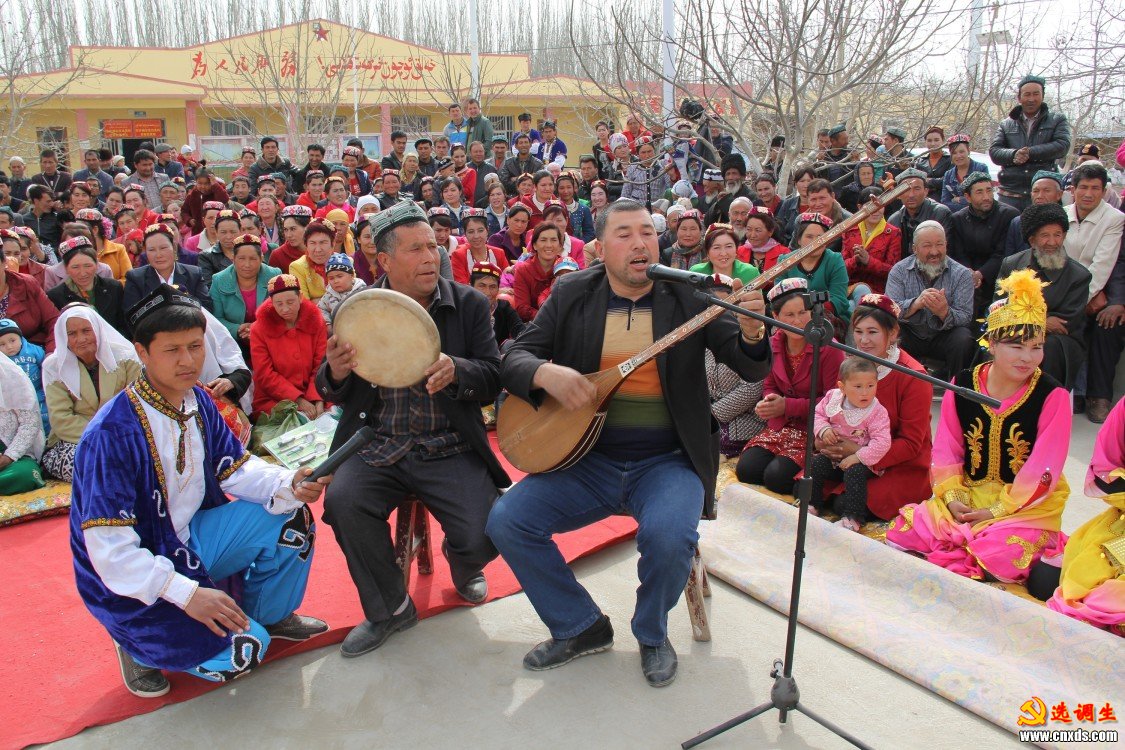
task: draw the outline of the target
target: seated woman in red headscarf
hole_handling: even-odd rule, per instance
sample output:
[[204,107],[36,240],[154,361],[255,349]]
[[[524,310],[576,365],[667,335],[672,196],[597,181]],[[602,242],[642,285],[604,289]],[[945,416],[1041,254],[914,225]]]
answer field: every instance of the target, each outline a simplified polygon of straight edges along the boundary
[[[810,399],[812,348],[802,335],[778,329],[771,338],[772,362],[771,369],[763,384],[763,397],[754,410],[760,419],[767,420],[767,427],[750,440],[737,464],[736,473],[740,482],[761,485],[778,494],[792,495],[798,473],[803,469],[807,429],[807,413],[816,406]],[[771,289],[767,297],[772,316],[780,322],[802,329],[809,323],[808,283],[803,277],[781,280]],[[818,394],[823,394],[836,386],[843,353],[837,349],[826,347],[820,351]]]
[[957,375],[956,383],[1002,402],[998,410],[946,391],[933,452],[933,497],[925,502],[904,506],[887,531],[887,544],[919,555],[967,578],[1025,583],[1033,566],[1042,559],[1059,560],[1067,537],[1060,531],[1061,517],[1070,489],[1061,471],[1067,458],[1072,420],[1069,393],[1041,369],[1047,314],[1041,282],[1032,270],[1016,271],[998,284],[1005,296],[990,307],[985,338],[994,360]]
[[269,281],[269,298],[258,307],[250,332],[254,390],[253,417],[271,412],[278,403],[284,401],[295,402],[299,410],[311,420],[324,413],[325,405],[315,386],[315,376],[326,354],[327,330],[322,315],[314,303],[302,297],[300,283],[292,274],[282,274]]

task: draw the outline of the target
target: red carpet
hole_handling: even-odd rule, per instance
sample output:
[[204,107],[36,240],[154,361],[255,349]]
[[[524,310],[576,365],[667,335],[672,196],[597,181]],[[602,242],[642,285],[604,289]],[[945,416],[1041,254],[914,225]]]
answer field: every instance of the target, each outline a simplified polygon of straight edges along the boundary
[[[200,695],[217,685],[179,673],[171,675],[172,692],[160,699],[138,699],[124,689],[109,637],[83,606],[75,587],[66,517],[52,517],[0,530],[0,610],[7,638],[7,676],[2,690],[4,719],[0,728],[0,748],[19,747],[66,738],[90,726],[111,723]],[[327,633],[301,645],[278,642],[271,646],[267,661],[341,641],[349,629],[363,618],[343,557],[329,528],[321,524],[307,595],[300,611],[327,620],[333,628]],[[589,554],[633,535],[636,523],[628,517],[615,517],[557,539],[568,561]],[[414,575],[411,593],[422,618],[465,604],[453,592],[445,559],[436,551],[433,576]],[[519,583],[500,558],[486,568],[491,600],[519,592]],[[435,550],[440,550],[441,530],[435,523],[431,526]],[[313,507],[319,521],[322,504]],[[513,479],[521,475],[507,465]]]

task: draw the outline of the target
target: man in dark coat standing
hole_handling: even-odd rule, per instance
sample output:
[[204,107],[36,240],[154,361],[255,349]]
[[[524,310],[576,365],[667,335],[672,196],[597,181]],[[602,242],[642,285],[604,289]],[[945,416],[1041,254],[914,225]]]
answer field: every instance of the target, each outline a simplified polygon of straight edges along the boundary
[[1021,211],[1029,205],[1032,176],[1040,170],[1058,171],[1057,161],[1067,158],[1072,143],[1070,125],[1063,114],[1050,111],[1044,102],[1045,78],[1029,75],[1019,81],[1018,94],[1019,105],[1011,110],[1008,117],[999,124],[988,152],[993,162],[1002,166],[999,177],[1001,201]]
[[[608,649],[614,640],[610,621],[572,574],[551,537],[625,511],[637,518],[640,584],[632,629],[641,647],[642,672],[652,686],[668,685],[676,675],[677,658],[667,636],[667,614],[679,597],[688,577],[701,515],[711,509],[718,464],[718,432],[711,417],[704,362],[704,348],[750,383],[765,377],[771,358],[763,326],[752,318],[723,314],[655,360],[626,369],[631,357],[706,309],[686,286],[648,280],[645,270],[659,259],[658,236],[649,213],[637,202],[621,199],[599,212],[596,229],[602,263],[559,280],[532,325],[511,344],[502,363],[501,380],[512,396],[539,406],[547,394],[572,411],[592,404],[597,389],[584,375],[616,366],[631,376],[610,400],[604,426],[592,449],[567,469],[528,476],[502,497],[491,513],[487,529],[552,636],[525,655],[524,667],[537,671],[560,666],[579,656]],[[760,293],[752,293],[741,304],[760,313],[765,309]]]
[[317,388],[324,398],[343,407],[333,449],[366,424],[375,428],[377,437],[344,462],[335,474],[335,489],[326,494],[324,520],[332,527],[345,557],[366,618],[347,635],[340,649],[345,657],[358,656],[380,647],[393,633],[414,626],[418,613],[404,586],[387,518],[407,495],[416,495],[440,523],[446,536],[443,548],[458,595],[472,603],[484,602],[488,592],[482,568],[498,554],[483,530],[493,501],[510,481],[490,449],[481,415],[481,406],[494,401],[499,391],[499,355],[487,299],[474,289],[439,278],[439,253],[433,232],[424,213],[414,202],[404,201],[376,214],[370,222],[380,264],[387,274],[375,285],[406,294],[428,311],[440,334],[441,354],[417,385],[403,388],[377,387],[355,373],[356,349],[332,336],[328,342],[325,361],[316,377]]
[[978,318],[985,315],[1003,258],[1004,246],[1009,226],[1020,214],[1015,209],[994,199],[990,176],[974,171],[962,182],[962,189],[970,204],[951,216],[951,230],[948,240],[948,256],[972,270],[976,292],[975,296],[974,313]]

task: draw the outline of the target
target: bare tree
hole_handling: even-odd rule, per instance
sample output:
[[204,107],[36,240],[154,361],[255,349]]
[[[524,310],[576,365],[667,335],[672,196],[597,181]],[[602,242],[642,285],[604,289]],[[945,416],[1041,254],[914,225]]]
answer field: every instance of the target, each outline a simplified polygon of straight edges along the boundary
[[34,122],[43,122],[45,126],[33,141],[23,136],[37,111],[41,113],[43,105],[90,83],[99,76],[116,71],[90,68],[85,51],[69,55],[68,42],[71,38],[72,7],[56,7],[41,0],[28,4],[14,0],[0,0],[0,17],[10,29],[0,34],[0,154],[8,154],[17,149],[50,144],[58,149],[63,163],[67,163],[67,139],[60,128],[52,127],[49,120],[35,116]]
[[[775,133],[785,137],[788,156],[780,178],[784,185],[794,158],[806,153],[818,127],[840,121],[850,98],[874,85],[885,84],[909,67],[918,66],[937,54],[930,36],[920,31],[956,22],[965,12],[934,0],[902,3],[866,0],[688,0],[677,5],[676,59],[679,72],[672,82],[680,91],[689,91],[685,79],[704,87],[701,99],[706,101],[708,89],[729,98],[729,111],[707,113],[732,135],[743,154],[752,154]],[[637,30],[635,18],[640,10],[628,0],[614,4],[612,14],[613,48],[604,53],[626,70],[641,69],[643,80],[668,81],[651,46],[661,36],[651,15]],[[595,78],[598,88],[632,109],[639,103],[636,89]]]
[[[1125,29],[1125,12],[1118,6],[1102,0],[1085,0],[1080,7],[1078,21],[1050,39],[1049,49],[1057,56],[1058,63],[1050,68],[1049,83],[1057,88],[1048,95],[1055,101],[1051,104],[1068,115],[1075,139],[1086,137],[1097,128],[1108,128],[1115,122],[1120,125],[1125,112],[1125,40],[1122,33]],[[1073,151],[1067,156],[1066,167],[1070,166],[1075,156]]]

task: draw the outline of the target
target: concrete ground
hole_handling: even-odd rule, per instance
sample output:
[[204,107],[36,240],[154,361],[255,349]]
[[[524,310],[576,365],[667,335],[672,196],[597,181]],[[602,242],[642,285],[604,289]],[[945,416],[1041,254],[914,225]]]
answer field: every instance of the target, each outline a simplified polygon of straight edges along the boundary
[[[350,661],[340,658],[336,645],[271,663],[250,677],[192,700],[106,727],[97,727],[56,745],[61,748],[160,747],[172,742],[183,748],[245,747],[250,748],[672,748],[704,730],[769,699],[771,663],[783,654],[786,622],[780,614],[713,578],[712,643],[693,643],[686,608],[679,605],[670,615],[670,636],[681,657],[677,682],[662,690],[647,687],[640,672],[638,648],[628,628],[637,586],[635,546],[627,542],[576,563],[575,572],[610,616],[618,634],[614,649],[541,674],[522,670],[522,654],[547,634],[523,594],[472,609],[464,608],[426,620],[373,653]],[[1016,737],[825,637],[801,627],[794,670],[806,705],[878,748],[1012,748],[1020,746]],[[801,714],[782,727],[772,711],[706,743],[705,748],[833,749],[851,747]],[[1077,416],[1067,474],[1074,492],[1063,522],[1069,532],[1105,506],[1079,495],[1097,427]]]

